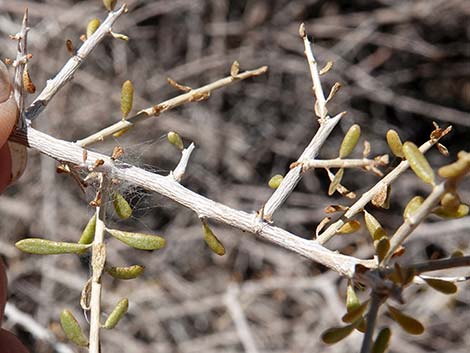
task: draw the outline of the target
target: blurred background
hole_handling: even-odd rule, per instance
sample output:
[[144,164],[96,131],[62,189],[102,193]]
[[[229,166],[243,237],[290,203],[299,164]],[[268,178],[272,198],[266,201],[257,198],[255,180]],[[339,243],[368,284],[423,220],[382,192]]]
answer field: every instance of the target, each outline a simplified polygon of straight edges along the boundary
[[[344,86],[329,105],[330,114],[348,111],[321,151],[320,158],[335,158],[344,133],[354,122],[362,125],[363,137],[353,156],[361,157],[363,139],[370,141],[373,155],[389,153],[384,136],[389,128],[397,129],[403,139],[420,144],[427,140],[434,120],[441,126],[454,125],[452,133],[442,140],[452,156],[446,159],[435,149],[427,154],[432,166],[438,167],[455,158],[457,151],[470,148],[470,2],[463,0],[394,1],[390,0],[344,1],[297,0],[128,0],[129,12],[121,17],[113,29],[130,37],[128,43],[108,37],[87,59],[75,76],[56,96],[33,125],[39,130],[72,142],[120,120],[120,85],[129,78],[135,85],[134,113],[179,94],[165,82],[167,77],[195,88],[229,75],[231,62],[239,59],[242,70],[268,65],[269,73],[213,92],[207,102],[191,103],[144,122],[120,138],[91,147],[109,154],[117,144],[125,148],[124,160],[164,175],[175,167],[180,153],[165,140],[171,129],[196,146],[182,185],[214,200],[250,212],[260,209],[272,193],[266,184],[273,174],[286,174],[290,163],[296,160],[317,130],[309,71],[298,32],[299,24],[304,21],[320,66],[332,60],[335,67],[322,78],[326,93],[336,81]],[[354,333],[338,345],[324,346],[319,337],[324,330],[339,323],[344,310],[346,280],[297,255],[233,229],[215,224],[210,224],[228,251],[222,258],[212,254],[203,241],[200,222],[193,213],[165,198],[122,183],[119,188],[135,209],[131,220],[121,221],[110,210],[109,225],[114,228],[161,234],[168,240],[166,249],[151,253],[130,249],[110,238],[108,242],[108,263],[115,266],[145,264],[145,274],[137,280],[121,281],[104,278],[104,311],[108,313],[122,296],[130,299],[130,312],[114,330],[102,332],[103,352],[227,352],[358,352],[363,334]],[[79,304],[80,292],[90,272],[88,261],[69,254],[45,257],[21,254],[13,244],[24,237],[37,236],[55,240],[76,241],[94,210],[87,203],[95,196],[92,189],[83,194],[71,177],[56,174],[56,161],[30,150],[28,167],[23,177],[0,197],[0,254],[9,266],[10,304],[3,327],[15,332],[33,352],[85,352],[65,342],[57,321],[62,308],[69,308],[86,328]],[[107,17],[100,1],[45,0],[41,1],[0,0],[0,56],[14,58],[17,44],[7,37],[19,30],[24,9],[28,6],[30,19],[29,52],[34,55],[29,68],[39,93],[70,57],[64,42],[69,38],[77,48],[89,19]],[[420,336],[406,335],[385,315],[380,315],[379,328],[389,324],[393,332],[391,352],[467,352],[470,341],[469,284],[461,283],[457,295],[445,296],[426,288],[413,286],[405,291],[405,311],[423,322],[427,330]],[[274,217],[275,224],[305,238],[312,238],[326,206],[333,204],[349,205],[354,201],[327,194],[329,181],[324,170],[310,171]],[[457,248],[468,254],[470,218],[448,221],[430,217],[407,242],[403,263],[449,256]],[[409,171],[393,185],[389,210],[369,208],[391,235],[401,223],[404,205],[415,195],[427,195],[431,190]],[[327,243],[330,248],[366,259],[373,255],[370,236],[363,230]],[[360,170],[347,170],[343,184],[359,195],[376,183],[379,178]],[[460,197],[470,203],[469,181],[462,185]],[[234,323],[242,320],[249,324],[249,336]],[[256,344],[250,349],[250,335]]]

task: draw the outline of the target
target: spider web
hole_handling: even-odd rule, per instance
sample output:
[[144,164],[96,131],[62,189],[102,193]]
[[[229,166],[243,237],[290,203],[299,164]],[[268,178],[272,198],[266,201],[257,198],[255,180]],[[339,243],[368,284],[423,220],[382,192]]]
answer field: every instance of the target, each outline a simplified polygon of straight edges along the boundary
[[[107,193],[109,197],[106,205],[108,222],[114,224],[125,227],[131,227],[135,230],[136,223],[147,231],[155,232],[144,220],[151,212],[157,208],[168,208],[159,201],[158,197],[155,193],[121,180],[117,180],[114,182],[110,183]],[[130,144],[126,143],[124,139],[120,139],[114,138],[113,146],[121,146],[125,153],[118,159],[122,161],[150,172],[162,175],[168,175],[171,170],[165,169],[145,162],[159,144],[165,143],[167,134],[161,136]],[[131,207],[133,212],[131,217],[126,220],[120,219],[114,211],[113,200],[112,195],[117,192],[124,197]],[[97,185],[92,185],[86,188],[86,200],[89,202],[94,199],[97,191]],[[91,218],[92,212],[89,213]]]

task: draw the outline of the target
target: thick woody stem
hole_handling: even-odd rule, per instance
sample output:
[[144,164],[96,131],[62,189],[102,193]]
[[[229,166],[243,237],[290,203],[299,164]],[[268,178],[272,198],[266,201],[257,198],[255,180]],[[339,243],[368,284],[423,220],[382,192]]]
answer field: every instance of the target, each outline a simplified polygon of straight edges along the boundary
[[127,5],[123,4],[117,11],[111,12],[102,24],[98,28],[82,45],[75,55],[67,61],[67,62],[53,79],[48,80],[45,88],[26,110],[24,113],[26,119],[30,121],[34,120],[44,109],[57,92],[69,81],[73,78],[74,73],[78,70],[82,63],[97,45],[109,34],[112,27],[115,22],[127,9]]
[[[182,205],[192,210],[200,217],[206,217],[241,230],[252,233],[268,241],[322,264],[344,276],[353,276],[358,263],[370,268],[376,268],[375,260],[363,260],[341,254],[327,249],[316,242],[299,237],[285,230],[271,225],[263,221],[255,214],[237,210],[206,198],[184,187],[172,179],[117,161],[113,161],[107,156],[88,150],[88,163],[92,164],[98,159],[102,159],[105,163],[100,167],[102,171],[107,173],[108,177],[116,178],[158,193],[169,198]],[[25,133],[15,132],[15,140],[31,147],[58,160],[78,165],[83,165],[83,149],[75,144],[57,139],[29,127]]]
[[286,175],[279,186],[269,199],[264,206],[264,219],[270,221],[275,211],[281,206],[291,193],[301,179],[302,173],[302,169],[301,164],[307,160],[314,159],[318,154],[320,149],[329,136],[331,132],[339,121],[344,115],[346,113],[341,113],[329,119],[322,124],[308,146],[306,148],[297,161],[299,165],[291,169]]
[[175,108],[189,102],[199,101],[208,98],[212,91],[216,90],[242,80],[260,75],[264,73],[268,70],[267,65],[253,70],[250,70],[240,73],[235,76],[229,76],[209,84],[172,98],[151,107],[141,110],[135,115],[124,120],[123,119],[83,139],[76,141],[77,144],[83,147],[103,140],[123,130],[128,129],[141,122],[149,118],[159,116],[160,114]]

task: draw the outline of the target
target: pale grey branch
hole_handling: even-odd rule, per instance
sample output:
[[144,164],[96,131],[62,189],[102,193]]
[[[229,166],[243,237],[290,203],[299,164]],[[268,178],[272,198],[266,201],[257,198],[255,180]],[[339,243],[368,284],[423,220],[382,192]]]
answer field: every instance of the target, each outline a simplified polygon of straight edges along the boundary
[[34,120],[42,112],[49,102],[61,88],[63,86],[72,79],[74,74],[81,65],[83,61],[100,42],[104,37],[108,35],[115,21],[125,12],[127,5],[123,4],[117,11],[111,12],[105,20],[93,34],[91,37],[86,40],[74,56],[67,61],[67,62],[53,79],[48,80],[45,88],[26,110],[24,113],[26,119],[30,121]]
[[175,169],[171,172],[170,173],[169,177],[172,177],[175,181],[180,182],[186,170],[189,160],[190,157],[195,147],[194,143],[191,143],[190,146],[181,151],[181,158],[178,164]]
[[[375,269],[376,263],[372,260],[363,260],[340,254],[325,248],[316,242],[299,237],[283,229],[271,225],[261,220],[256,214],[234,209],[206,198],[184,187],[172,179],[140,169],[131,165],[112,160],[107,156],[88,150],[88,163],[93,164],[98,158],[105,161],[100,170],[108,172],[110,176],[159,193],[192,210],[200,217],[206,217],[241,230],[252,233],[266,240],[321,264],[335,271],[344,276],[353,276],[357,263]],[[35,149],[57,160],[79,165],[83,164],[83,149],[74,143],[63,141],[47,135],[29,127],[25,133],[15,132],[14,139]]]
[[[333,118],[329,118],[326,106],[326,102],[321,84],[319,71],[317,63],[314,57],[310,42],[306,33],[304,24],[301,24],[299,32],[304,42],[305,52],[309,66],[313,85],[313,89],[316,100],[315,107],[315,112],[319,117],[320,127],[311,141],[297,161],[300,163],[315,158],[318,154],[320,149],[330,134],[345,112],[340,113]],[[302,168],[298,166],[289,171],[282,181],[280,185],[267,201],[263,208],[263,216],[266,221],[271,221],[274,213],[284,202],[296,186],[300,180],[302,175]]]
[[224,301],[233,320],[239,337],[245,350],[245,352],[250,353],[259,353],[252,332],[249,327],[246,317],[244,313],[238,297],[240,292],[240,289],[237,284],[231,284],[228,289],[224,297]]
[[430,214],[432,210],[439,202],[441,198],[447,190],[446,184],[447,183],[443,182],[438,185],[434,187],[430,195],[425,199],[423,203],[410,217],[406,219],[404,223],[399,227],[390,240],[390,248],[388,252],[383,261],[386,263],[391,257],[395,251],[406,239],[421,222]]
[[[271,196],[264,206],[264,219],[270,221],[274,213],[284,202],[301,179],[302,173],[302,168],[300,164],[298,166],[290,170],[286,175],[280,185]],[[302,163],[302,162],[307,160],[314,159],[318,154],[320,149],[329,136],[331,132],[339,121],[344,115],[346,113],[343,112],[327,120],[322,124],[320,126],[317,132],[309,144],[296,162]]]

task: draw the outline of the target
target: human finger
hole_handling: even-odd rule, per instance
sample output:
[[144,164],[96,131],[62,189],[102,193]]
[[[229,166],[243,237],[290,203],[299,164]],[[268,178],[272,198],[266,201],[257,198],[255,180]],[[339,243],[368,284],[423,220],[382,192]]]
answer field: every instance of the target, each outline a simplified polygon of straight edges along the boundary
[[0,147],[4,145],[8,138],[17,120],[18,114],[18,109],[13,95],[12,88],[8,71],[4,63],[0,61]]
[[8,331],[1,329],[0,332],[0,353],[29,353],[28,351],[23,345],[17,337]]

